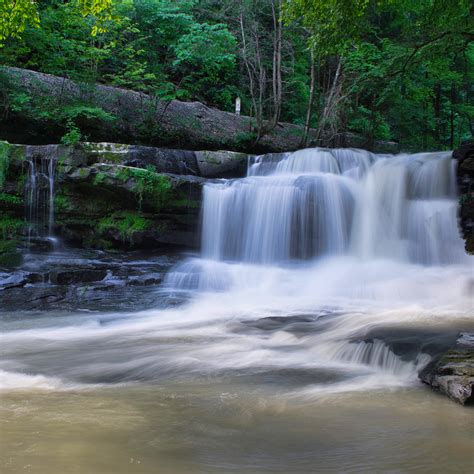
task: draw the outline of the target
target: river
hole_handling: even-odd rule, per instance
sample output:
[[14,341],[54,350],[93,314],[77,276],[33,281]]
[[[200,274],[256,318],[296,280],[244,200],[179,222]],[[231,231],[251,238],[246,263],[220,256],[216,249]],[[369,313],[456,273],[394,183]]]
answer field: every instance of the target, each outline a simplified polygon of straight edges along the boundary
[[265,155],[250,162],[246,179],[212,181],[205,188],[202,215],[202,253],[184,257],[171,269],[158,291],[164,303],[159,308],[133,311],[101,311],[3,312],[1,319],[1,472],[73,473],[306,472],[473,472],[473,407],[462,407],[431,391],[418,380],[418,371],[453,343],[460,331],[473,331],[473,259],[465,254],[457,231],[455,169],[449,153],[385,156],[362,151],[311,149],[283,155]]

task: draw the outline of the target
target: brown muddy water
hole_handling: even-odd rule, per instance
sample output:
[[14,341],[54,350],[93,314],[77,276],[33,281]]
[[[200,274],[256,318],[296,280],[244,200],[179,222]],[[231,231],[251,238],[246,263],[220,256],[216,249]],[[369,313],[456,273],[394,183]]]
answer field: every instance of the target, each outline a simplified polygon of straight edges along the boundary
[[335,394],[313,397],[288,396],[269,389],[261,390],[244,384],[210,381],[190,382],[160,388],[146,385],[58,392],[28,390],[14,391],[2,396],[1,423],[1,473],[23,472],[59,474],[66,473],[124,473],[321,472],[364,472],[471,473],[474,466],[474,435],[473,410],[461,407],[420,387],[367,393]]

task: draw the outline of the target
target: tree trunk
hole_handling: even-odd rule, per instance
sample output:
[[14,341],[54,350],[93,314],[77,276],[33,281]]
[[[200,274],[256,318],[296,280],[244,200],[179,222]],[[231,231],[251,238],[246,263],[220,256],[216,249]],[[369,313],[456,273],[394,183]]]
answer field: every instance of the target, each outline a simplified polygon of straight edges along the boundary
[[455,86],[456,85],[452,84],[451,89],[451,97],[450,118],[450,149],[454,149],[455,136],[454,123],[454,106],[456,102],[456,91]]
[[308,135],[311,124],[311,120],[313,109],[316,85],[316,71],[314,54],[314,50],[315,49],[311,48],[310,53],[310,90],[307,109],[304,131],[302,142],[302,146],[306,146],[308,139]]
[[334,122],[337,116],[338,111],[337,108],[338,96],[340,92],[339,81],[342,69],[342,58],[339,57],[335,74],[324,107],[318,129],[317,136],[317,140],[323,139],[325,142],[329,140],[324,136],[325,132],[329,132],[333,135],[338,131],[334,129]]
[[281,71],[282,55],[281,49],[282,47],[282,24],[280,20],[281,8],[281,0],[272,0],[272,12],[274,29],[273,46],[273,72],[272,76],[273,94],[273,114],[270,127],[273,128],[277,125],[281,114],[282,102],[282,75]]

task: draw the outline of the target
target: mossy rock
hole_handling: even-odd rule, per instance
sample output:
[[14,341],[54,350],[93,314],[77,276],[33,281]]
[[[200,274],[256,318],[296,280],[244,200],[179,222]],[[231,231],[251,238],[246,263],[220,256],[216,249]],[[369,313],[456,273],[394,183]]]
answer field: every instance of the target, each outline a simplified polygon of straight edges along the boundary
[[122,211],[103,218],[99,221],[97,229],[98,233],[102,238],[111,237],[115,240],[120,240],[125,243],[133,244],[134,238],[137,234],[146,231],[151,227],[152,223],[150,220],[137,213],[126,211]]
[[17,267],[22,264],[23,258],[21,252],[17,249],[18,241],[14,240],[0,240],[0,267],[13,268]]
[[0,218],[0,239],[7,240],[16,238],[20,232],[21,232],[25,225],[24,220],[10,215],[5,215]]
[[217,177],[239,177],[244,175],[247,165],[249,154],[226,151],[199,151],[195,153],[200,176],[212,178]]

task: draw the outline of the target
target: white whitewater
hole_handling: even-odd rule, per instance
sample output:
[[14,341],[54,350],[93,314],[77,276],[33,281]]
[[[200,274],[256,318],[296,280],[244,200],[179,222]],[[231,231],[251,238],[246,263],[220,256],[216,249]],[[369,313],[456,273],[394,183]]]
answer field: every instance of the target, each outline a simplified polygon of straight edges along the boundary
[[[52,387],[61,379],[65,386],[136,381],[163,383],[171,379],[237,375],[274,374],[281,370],[305,372],[312,381],[301,390],[293,387],[289,377],[285,391],[291,396],[298,389],[298,396],[416,385],[418,372],[430,359],[420,343],[411,354],[393,352],[385,331],[436,331],[440,333],[472,323],[472,259],[466,255],[457,228],[455,166],[449,152],[391,156],[373,154],[360,150],[308,149],[286,154],[260,156],[250,161],[247,178],[216,181],[205,185],[202,215],[202,256],[189,259],[176,266],[166,279],[166,292],[191,297],[189,302],[181,306],[118,317],[111,315],[67,316],[59,323],[54,318],[20,324],[14,319],[4,324],[6,331],[2,338],[3,374],[29,374],[36,385],[38,375],[52,378]],[[31,380],[19,376],[19,387]]]
[[393,156],[376,155],[359,150],[338,150],[306,149],[288,155],[276,163],[272,155],[259,156],[249,168],[248,178],[207,185],[204,191],[203,224],[203,257],[217,260],[233,260],[260,263],[279,263],[295,259],[313,259],[320,256],[345,254],[365,258],[385,257],[397,260],[431,265],[458,263],[465,259],[462,243],[457,230],[455,172],[454,163],[448,152]]
[[[389,376],[390,383],[416,380],[417,373],[431,358],[420,352],[414,361],[401,360],[381,341],[351,343],[352,336],[366,334],[371,328],[394,324],[431,325],[438,316],[445,322],[456,315],[470,319],[472,301],[469,295],[472,273],[472,259],[466,255],[458,232],[455,172],[455,163],[449,152],[391,155],[377,155],[363,150],[341,149],[305,149],[293,153],[259,156],[249,162],[247,178],[224,180],[206,185],[204,192],[202,240],[202,259],[189,259],[168,276],[169,287],[204,292],[211,300],[213,292],[225,292],[219,304],[226,311],[244,306],[254,315],[313,313],[315,309],[328,307],[362,311],[366,315],[351,314],[328,330],[311,338],[311,348],[305,357],[315,357],[328,365],[337,364],[369,367],[377,373],[377,385],[380,381],[380,371]],[[347,389],[355,389],[351,381]]]

